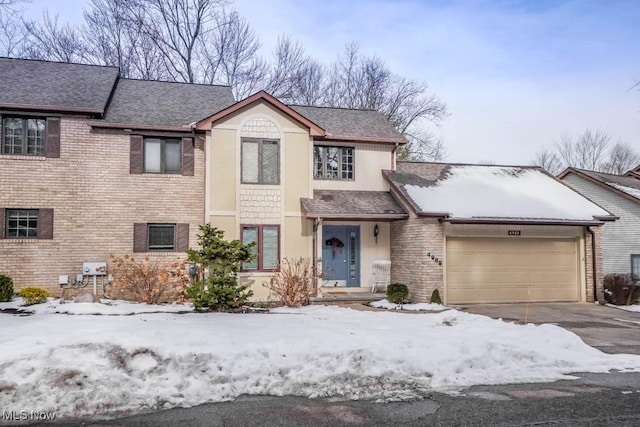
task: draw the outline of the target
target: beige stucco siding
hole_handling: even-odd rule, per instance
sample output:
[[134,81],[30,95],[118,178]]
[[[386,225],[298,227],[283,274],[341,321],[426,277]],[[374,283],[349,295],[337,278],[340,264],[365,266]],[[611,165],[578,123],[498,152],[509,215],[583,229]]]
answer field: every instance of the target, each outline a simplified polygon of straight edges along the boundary
[[329,146],[346,146],[355,148],[355,158],[354,162],[355,176],[354,180],[330,180],[314,179],[312,183],[314,189],[341,190],[389,191],[389,187],[382,174],[382,170],[392,169],[393,150],[395,146],[391,144],[349,143],[325,141],[315,143],[316,145]]
[[206,152],[207,160],[207,208],[208,214],[215,212],[234,212],[236,208],[237,181],[239,156],[237,154],[237,146],[235,132],[229,129],[220,129],[214,128],[207,140]]

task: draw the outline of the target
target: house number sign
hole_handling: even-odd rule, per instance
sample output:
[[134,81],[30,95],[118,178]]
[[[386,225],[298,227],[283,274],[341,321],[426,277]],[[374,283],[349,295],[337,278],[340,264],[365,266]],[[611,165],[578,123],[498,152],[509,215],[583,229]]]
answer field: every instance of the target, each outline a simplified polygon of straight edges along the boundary
[[521,234],[521,230],[508,230],[508,235],[511,236],[520,236]]

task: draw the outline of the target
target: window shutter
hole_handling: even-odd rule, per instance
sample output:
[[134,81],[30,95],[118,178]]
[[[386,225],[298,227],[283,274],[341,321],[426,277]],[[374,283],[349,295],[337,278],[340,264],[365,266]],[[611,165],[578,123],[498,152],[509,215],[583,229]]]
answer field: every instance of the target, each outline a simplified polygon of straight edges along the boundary
[[143,137],[139,135],[130,135],[130,174],[143,174]]
[[45,156],[49,158],[60,158],[60,118],[51,118],[51,117],[46,119],[45,155]]
[[180,223],[176,225],[176,252],[186,252],[189,248],[189,223]]
[[54,214],[53,209],[48,208],[46,209],[39,209],[38,212],[37,235],[37,239],[53,239],[53,230]]
[[182,175],[187,176],[194,176],[194,142],[192,138],[182,138]]
[[133,248],[133,252],[148,252],[147,239],[147,223],[135,223],[134,225]]
[[1,207],[0,208],[0,239],[4,239],[5,237],[5,230],[6,226],[5,219],[5,209]]

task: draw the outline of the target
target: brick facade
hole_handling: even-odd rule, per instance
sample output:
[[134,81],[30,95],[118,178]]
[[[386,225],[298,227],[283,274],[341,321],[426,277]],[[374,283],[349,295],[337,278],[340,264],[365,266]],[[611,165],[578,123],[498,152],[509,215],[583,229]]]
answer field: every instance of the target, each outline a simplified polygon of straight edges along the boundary
[[[444,263],[440,264],[434,259],[443,260],[443,226],[435,219],[411,218],[409,220],[391,222],[391,283],[405,283],[409,289],[409,299],[413,302],[429,302],[433,291],[438,289],[442,298],[444,289],[444,278],[443,273]],[[434,260],[430,259],[433,254]]]
[[[602,227],[591,227],[594,234],[595,240],[596,254],[595,258],[596,262],[596,283],[597,299],[600,303],[604,303],[603,272],[602,238]],[[586,287],[585,297],[587,302],[594,302],[593,269],[593,262],[592,239],[591,234],[587,232],[585,235],[585,265]]]
[[[0,209],[12,208],[53,209],[53,240],[23,239],[0,239],[0,273],[12,277],[17,290],[29,286],[37,286],[58,293],[58,275],[68,274],[72,277],[81,272],[82,263],[86,261],[108,261],[111,255],[121,255],[133,252],[133,223],[189,223],[189,245],[194,246],[199,224],[204,221],[204,139],[197,136],[194,149],[195,176],[184,176],[175,174],[131,174],[129,165],[130,133],[113,130],[91,129],[86,118],[79,116],[62,116],[61,121],[61,135],[60,158],[0,155],[0,181],[2,185],[0,196]],[[174,252],[153,255],[163,257],[185,256]]]

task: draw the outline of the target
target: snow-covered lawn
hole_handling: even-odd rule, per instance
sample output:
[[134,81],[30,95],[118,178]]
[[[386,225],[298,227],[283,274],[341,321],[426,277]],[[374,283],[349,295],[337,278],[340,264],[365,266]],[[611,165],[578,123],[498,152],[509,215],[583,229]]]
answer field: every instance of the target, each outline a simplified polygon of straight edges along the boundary
[[113,415],[117,412],[192,405],[232,399],[241,394],[293,395],[315,397],[329,396],[351,399],[405,399],[420,396],[430,391],[455,389],[472,385],[557,380],[578,372],[606,372],[611,369],[640,370],[640,356],[605,354],[584,344],[575,334],[553,325],[519,325],[452,310],[435,313],[404,314],[397,312],[360,311],[337,307],[311,306],[298,309],[277,309],[268,314],[181,314],[171,313],[112,316],[73,315],[37,313],[31,316],[0,314],[0,408],[12,410],[58,411],[58,416]]
[[128,302],[129,301],[101,299],[102,303],[85,303],[63,302],[59,299],[50,297],[46,303],[29,306],[24,306],[24,300],[19,297],[8,303],[0,303],[0,310],[5,309],[17,309],[26,313],[43,314],[62,314],[85,315],[130,315],[148,313],[182,313],[194,311],[193,305],[189,303],[185,304],[174,304],[152,305]]

